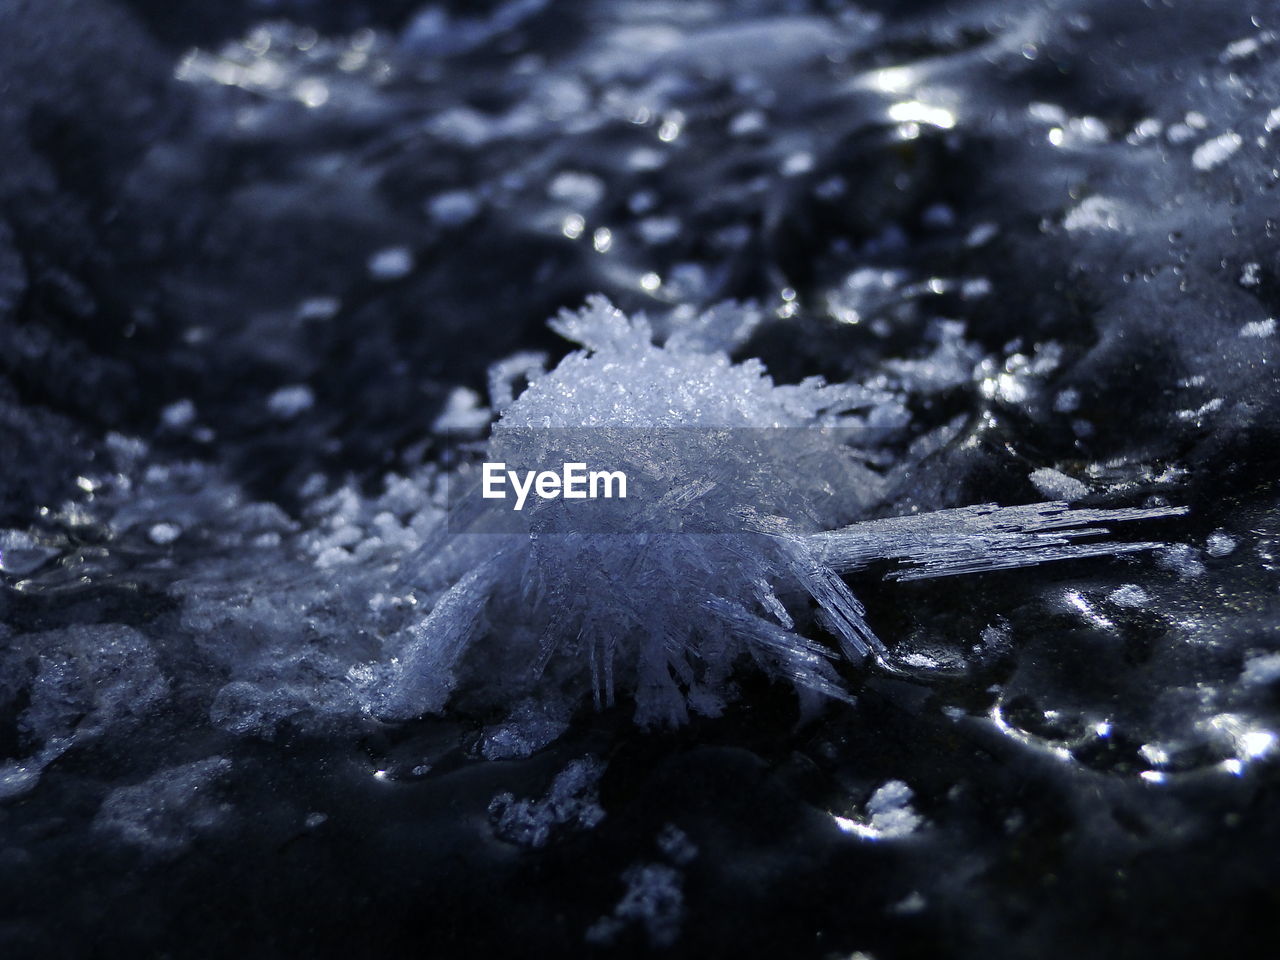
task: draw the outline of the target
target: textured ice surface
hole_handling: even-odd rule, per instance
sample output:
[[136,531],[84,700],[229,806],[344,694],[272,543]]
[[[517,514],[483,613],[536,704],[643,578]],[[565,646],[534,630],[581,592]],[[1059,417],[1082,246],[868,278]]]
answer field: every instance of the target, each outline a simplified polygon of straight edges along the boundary
[[232,768],[232,761],[222,757],[212,757],[160,771],[141,784],[116,788],[105,798],[94,821],[94,828],[139,849],[150,859],[169,859],[183,852],[200,834],[214,829],[226,819],[232,807],[217,796],[217,782]]
[[170,687],[149,641],[135,630],[117,625],[74,627],[16,637],[0,635],[0,708],[8,713],[18,707],[16,726],[24,757],[0,764],[0,796],[15,796],[33,787],[41,769],[70,748],[110,734],[117,737],[135,727],[169,697]]

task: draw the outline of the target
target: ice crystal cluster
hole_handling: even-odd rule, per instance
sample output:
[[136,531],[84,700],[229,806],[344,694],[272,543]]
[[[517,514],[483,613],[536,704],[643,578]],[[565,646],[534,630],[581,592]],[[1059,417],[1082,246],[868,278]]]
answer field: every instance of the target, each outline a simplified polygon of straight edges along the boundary
[[885,398],[874,390],[811,378],[794,385],[776,385],[758,360],[734,363],[727,353],[751,327],[744,308],[723,306],[657,344],[651,325],[595,297],[580,313],[562,313],[552,327],[583,347],[544,376],[523,367],[531,383],[503,408],[486,447],[486,458],[509,462],[605,464],[642,480],[650,495],[614,504],[587,529],[576,524],[565,500],[532,503],[515,532],[463,511],[404,564],[399,574],[418,591],[440,591],[428,615],[391,638],[395,662],[374,705],[376,714],[394,720],[440,711],[456,693],[489,689],[508,701],[527,695],[577,698],[589,687],[597,705],[614,703],[620,689],[633,692],[638,723],[681,724],[691,712],[714,716],[723,709],[735,668],[747,660],[809,693],[845,697],[833,660],[892,662],[841,574],[880,559],[896,561],[899,578],[943,576],[1146,548],[1153,544],[1073,543],[1079,537],[1106,533],[1096,522],[1158,517],[1176,509],[1070,510],[1062,501],[1007,508],[985,505],[906,517],[858,521],[875,502],[883,481],[862,460],[857,442],[887,416]]

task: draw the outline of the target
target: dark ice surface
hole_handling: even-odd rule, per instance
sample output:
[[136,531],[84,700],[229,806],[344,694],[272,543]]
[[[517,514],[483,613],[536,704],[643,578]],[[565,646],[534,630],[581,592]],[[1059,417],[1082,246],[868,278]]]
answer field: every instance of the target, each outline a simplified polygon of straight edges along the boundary
[[[480,2],[9,0],[0,4],[0,956],[335,956],[1218,957],[1274,956],[1280,939],[1279,249],[1280,6],[1200,0],[844,3],[839,0],[484,0]],[[901,669],[840,668],[855,702],[808,703],[746,668],[725,714],[670,730],[637,728],[628,705],[466,702],[414,723],[383,724],[361,709],[383,632],[411,615],[375,589],[431,521],[427,482],[458,453],[434,425],[451,400],[486,394],[489,365],[522,351],[569,352],[545,320],[596,292],[670,330],[720,300],[756,301],[767,318],[734,356],[761,358],[781,383],[818,375],[881,389],[904,414],[872,465],[895,479],[878,515],[1064,498],[1102,506],[1186,504],[1190,514],[1141,529],[1163,551],[928,582],[886,582],[875,569],[848,578]]]

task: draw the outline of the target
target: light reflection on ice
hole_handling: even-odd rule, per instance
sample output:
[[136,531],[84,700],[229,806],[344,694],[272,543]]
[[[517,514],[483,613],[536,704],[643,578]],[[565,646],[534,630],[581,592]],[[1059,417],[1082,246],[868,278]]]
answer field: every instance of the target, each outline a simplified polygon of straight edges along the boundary
[[925,104],[915,100],[898,102],[888,108],[888,118],[901,123],[921,123],[944,129],[952,129],[956,124],[956,117],[952,112],[944,108]]

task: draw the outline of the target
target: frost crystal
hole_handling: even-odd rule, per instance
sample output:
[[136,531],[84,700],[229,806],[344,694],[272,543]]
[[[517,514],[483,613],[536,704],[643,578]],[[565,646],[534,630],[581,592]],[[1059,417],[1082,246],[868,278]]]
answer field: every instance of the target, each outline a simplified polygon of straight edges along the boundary
[[495,834],[502,839],[518,845],[537,848],[546,845],[557,830],[569,828],[592,829],[606,816],[597,799],[597,785],[604,771],[604,763],[589,756],[571,762],[554,779],[546,797],[540,800],[517,800],[512,793],[500,793],[491,802],[489,812]]
[[[528,354],[501,365],[493,373],[493,407],[501,412],[485,451],[490,461],[603,464],[648,481],[653,497],[622,501],[589,532],[570,525],[563,500],[519,513],[523,528],[496,532],[486,517],[462,513],[400,568],[401,581],[435,598],[427,615],[389,639],[394,667],[372,710],[388,720],[441,711],[458,688],[502,702],[555,691],[574,700],[589,688],[597,705],[611,704],[619,688],[633,695],[640,724],[679,724],[692,712],[715,716],[722,708],[735,666],[745,659],[805,690],[848,699],[831,660],[890,659],[841,574],[883,559],[898,562],[889,576],[906,580],[969,573],[1152,548],[1151,543],[1074,542],[1109,532],[1099,523],[1168,516],[1181,509],[1072,510],[1061,501],[1006,508],[986,505],[856,523],[883,490],[881,478],[861,462],[849,432],[883,420],[882,395],[855,385],[832,385],[814,377],[795,385],[776,385],[757,359],[733,364],[726,353],[748,329],[739,310],[724,310],[683,327],[658,345],[645,318],[630,319],[599,297],[578,313],[562,313],[551,326],[584,347],[544,375],[540,357]],[[664,511],[680,516],[679,530],[654,528]],[[530,383],[517,397],[512,384],[523,375]],[[825,629],[835,646],[816,639]]]
[[623,874],[626,891],[610,916],[603,917],[589,928],[586,934],[587,941],[594,944],[610,944],[628,924],[638,924],[643,928],[652,947],[660,948],[672,945],[679,935],[684,905],[683,884],[679,871],[664,864],[644,863],[629,867]]

